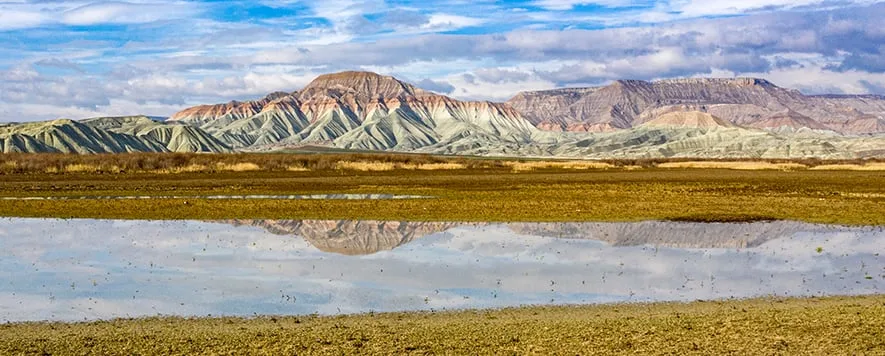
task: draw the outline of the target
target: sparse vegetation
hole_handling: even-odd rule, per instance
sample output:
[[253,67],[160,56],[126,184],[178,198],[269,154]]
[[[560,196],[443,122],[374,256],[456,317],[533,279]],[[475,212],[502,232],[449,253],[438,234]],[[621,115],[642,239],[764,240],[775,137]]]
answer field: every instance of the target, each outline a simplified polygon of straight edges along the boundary
[[369,171],[400,169],[457,169],[469,167],[490,167],[500,163],[489,160],[409,154],[359,153],[299,154],[272,153],[262,154],[208,154],[162,153],[101,154],[93,155],[59,154],[11,154],[0,154],[0,175],[50,173],[54,174],[77,173],[123,174],[144,173],[181,173],[231,171],[292,171],[294,166],[298,170],[332,170],[349,169]]
[[340,161],[336,163],[336,169],[343,170],[370,171],[390,171],[396,169],[396,164],[392,162],[376,162],[374,161],[364,162],[344,161]]
[[853,170],[876,171],[885,171],[885,163],[881,163],[873,162],[874,163],[860,164],[828,164],[811,167],[810,169],[817,170]]
[[222,171],[245,172],[253,171],[257,171],[262,170],[260,166],[254,163],[250,162],[238,162],[240,163],[227,164],[223,163],[219,163],[217,166],[218,170]]
[[806,165],[798,163],[776,163],[760,161],[725,161],[721,162],[711,161],[689,161],[685,162],[669,162],[658,164],[657,168],[689,168],[712,169],[756,170],[795,170],[809,168]]
[[588,160],[566,159],[530,159],[442,156],[420,154],[378,153],[337,153],[250,153],[228,154],[158,153],[98,154],[93,155],[4,153],[0,155],[0,175],[33,174],[99,173],[104,174],[163,173],[181,173],[231,171],[303,171],[346,170],[369,171],[491,169],[506,168],[521,172],[545,170],[591,170],[614,169],[635,170],[645,168],[691,169],[789,170],[852,170],[885,171],[885,160],[826,160],[810,159],[798,160],[764,159],[753,160],[739,159],[727,159],[699,161],[685,158],[659,159]]
[[609,169],[618,167],[613,164],[605,162],[587,161],[530,161],[526,162],[522,161],[508,161],[503,163],[505,166],[510,167],[515,172],[531,171],[541,169],[553,169],[576,170],[599,169]]
[[113,355],[151,354],[466,354],[709,354],[885,354],[885,296],[798,299],[762,299],[743,301],[709,301],[684,304],[678,303],[514,308],[502,310],[371,314],[336,317],[315,317],[205,318],[201,319],[157,318],[76,323],[28,323],[0,325],[0,354],[90,354]]
[[[514,172],[512,166],[496,160],[465,159],[461,162],[426,156],[387,157],[395,169],[383,171],[336,169],[339,163],[355,157],[313,155],[258,159],[261,155],[221,156],[192,155],[164,167],[180,167],[176,174],[135,172],[112,174],[98,172],[56,173],[20,173],[0,176],[0,197],[23,196],[244,195],[385,194],[429,196],[435,199],[352,201],[309,200],[293,201],[271,200],[251,201],[187,199],[187,206],[181,199],[117,200],[21,201],[0,200],[0,216],[156,219],[219,219],[242,218],[295,219],[352,219],[450,221],[633,221],[651,219],[706,221],[743,221],[783,219],[823,223],[885,225],[885,174],[881,171],[792,170],[668,169],[649,167],[638,169],[595,169],[543,168]],[[262,169],[252,171],[220,171],[217,160],[226,160],[228,166],[250,161]],[[386,162],[381,157],[369,155],[369,162]],[[641,162],[624,162],[623,167],[640,166]],[[165,155],[146,159],[171,159]],[[282,167],[268,172],[267,167]]]
[[463,163],[446,162],[448,163],[432,163],[410,164],[401,164],[399,168],[408,170],[412,169],[421,170],[447,170],[466,169],[467,165]]

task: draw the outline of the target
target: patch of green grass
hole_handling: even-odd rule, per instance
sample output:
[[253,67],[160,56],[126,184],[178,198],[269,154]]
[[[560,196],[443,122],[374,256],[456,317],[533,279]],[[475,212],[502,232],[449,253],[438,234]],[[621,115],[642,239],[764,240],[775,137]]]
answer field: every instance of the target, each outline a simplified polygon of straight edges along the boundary
[[0,325],[0,354],[99,354],[103,355],[238,354],[513,354],[874,354],[885,354],[885,296],[799,299],[764,299],[737,301],[559,307],[535,307],[478,311],[371,314],[336,317],[314,317],[208,318],[201,319],[157,318],[76,323],[28,323]]
[[354,219],[444,221],[633,221],[650,219],[735,222],[776,219],[859,225],[885,225],[885,172],[853,171],[740,171],[709,169],[665,169],[572,171],[554,169],[515,173],[506,167],[499,168],[426,171],[418,170],[401,170],[378,172],[339,171],[277,172],[237,172],[109,175],[105,174],[41,174],[4,176],[0,183],[0,196],[167,195],[207,195],[372,193],[432,196],[436,199],[340,201],[306,200],[215,200],[181,199],[150,200],[0,201],[0,216],[153,219]]

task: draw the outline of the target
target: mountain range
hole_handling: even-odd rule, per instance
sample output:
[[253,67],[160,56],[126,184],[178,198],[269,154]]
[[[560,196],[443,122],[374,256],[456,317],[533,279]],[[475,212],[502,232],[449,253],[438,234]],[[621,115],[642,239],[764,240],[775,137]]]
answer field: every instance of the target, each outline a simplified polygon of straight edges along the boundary
[[860,158],[885,156],[885,97],[870,95],[835,95],[809,96],[756,78],[710,79],[674,79],[651,82],[624,80],[600,87],[563,89],[520,93],[505,103],[482,101],[461,101],[415,87],[396,78],[368,72],[343,72],[320,76],[295,93],[276,92],[259,99],[193,107],[181,111],[164,120],[144,116],[114,117],[0,125],[0,152],[60,152],[83,153],[129,152],[200,152],[267,151],[318,145],[342,149],[503,156],[543,156],[596,158],[698,157],[703,158]]

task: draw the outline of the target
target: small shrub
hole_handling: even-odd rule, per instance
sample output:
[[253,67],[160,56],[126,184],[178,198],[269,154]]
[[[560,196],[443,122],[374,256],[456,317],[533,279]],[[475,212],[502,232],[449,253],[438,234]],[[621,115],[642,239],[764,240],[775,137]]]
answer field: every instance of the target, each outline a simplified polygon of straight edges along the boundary
[[95,173],[100,171],[100,167],[90,164],[76,163],[74,164],[69,164],[64,167],[64,171],[68,173]]
[[390,171],[396,169],[396,164],[389,162],[361,162],[345,161],[341,161],[336,164],[336,169],[343,170],[370,171]]
[[217,166],[219,170],[224,171],[244,172],[247,171],[256,171],[261,170],[260,166],[254,163],[248,162],[243,162],[239,163],[228,164],[220,163]]
[[303,172],[310,171],[310,169],[299,165],[293,165],[287,167],[286,170],[292,172]]

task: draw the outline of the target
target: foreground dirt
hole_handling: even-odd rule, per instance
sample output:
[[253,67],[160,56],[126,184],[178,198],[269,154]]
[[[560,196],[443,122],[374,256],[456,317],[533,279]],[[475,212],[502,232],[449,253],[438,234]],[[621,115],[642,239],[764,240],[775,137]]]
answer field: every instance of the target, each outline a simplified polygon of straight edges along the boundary
[[100,354],[104,355],[231,354],[515,354],[609,354],[617,353],[672,354],[885,354],[885,296],[809,299],[767,299],[676,304],[620,305],[569,307],[533,307],[501,310],[434,313],[400,313],[335,317],[265,317],[252,319],[224,318],[193,319],[161,318],[94,322],[73,324],[55,323],[8,324],[0,326],[0,354]]

